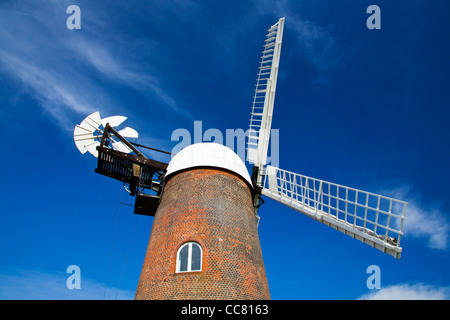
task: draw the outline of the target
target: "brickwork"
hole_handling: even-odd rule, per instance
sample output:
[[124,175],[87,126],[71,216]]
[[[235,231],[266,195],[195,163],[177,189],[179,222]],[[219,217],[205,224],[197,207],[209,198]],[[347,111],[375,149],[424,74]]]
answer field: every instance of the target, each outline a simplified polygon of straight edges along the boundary
[[[135,299],[270,299],[270,295],[261,251],[256,221],[253,209],[251,191],[243,179],[234,174],[216,169],[193,169],[187,171],[176,173],[167,181],[160,205],[155,215],[147,251],[136,294]],[[196,272],[176,273],[176,254],[180,246],[190,240],[201,244],[203,251],[202,271]]]

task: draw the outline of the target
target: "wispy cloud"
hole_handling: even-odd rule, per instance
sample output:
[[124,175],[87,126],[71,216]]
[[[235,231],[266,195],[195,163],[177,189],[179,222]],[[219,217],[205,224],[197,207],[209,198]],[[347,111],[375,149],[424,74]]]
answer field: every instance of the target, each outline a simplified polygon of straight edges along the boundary
[[450,231],[450,224],[446,215],[437,204],[424,204],[418,195],[413,195],[410,187],[405,186],[395,189],[382,191],[381,193],[409,202],[408,204],[405,216],[406,218],[403,230],[405,234],[405,238],[410,237],[426,239],[428,248],[437,249],[443,250],[447,249]]
[[293,17],[289,21],[291,30],[294,31],[297,38],[297,43],[301,46],[306,57],[317,70],[322,72],[330,69],[337,65],[339,58],[336,54],[336,50],[335,48],[336,44],[331,32],[331,27],[324,27],[307,20],[297,17]]
[[[25,6],[19,3],[8,8],[0,6],[0,19],[9,27],[0,29],[0,68],[7,75],[22,82],[24,90],[65,130],[72,130],[73,121],[70,117],[74,114],[86,115],[96,110],[102,111],[107,107],[115,110],[123,108],[122,101],[117,101],[104,85],[104,79],[116,81],[113,85],[133,89],[138,94],[153,102],[157,101],[158,107],[183,117],[191,116],[182,110],[172,95],[165,89],[165,85],[138,62],[143,58],[128,49],[127,41],[118,45],[126,51],[121,57],[113,53],[117,51],[116,38],[105,38],[111,41],[97,41],[104,38],[105,32],[111,33],[110,28],[106,28],[97,22],[89,23],[89,15],[82,15],[82,27],[79,31],[68,30],[65,26],[66,13],[63,3],[49,2],[44,6]],[[92,27],[88,30],[82,29],[86,24]]]
[[420,284],[399,284],[397,285],[388,286],[379,290],[374,290],[357,298],[360,300],[450,300],[450,287],[438,287],[430,285]]
[[74,112],[84,114],[88,114],[94,110],[93,103],[101,100],[95,95],[90,98],[86,99],[90,92],[86,91],[82,94],[72,83],[67,81],[63,75],[33,63],[12,55],[0,50],[0,60],[4,65],[4,70],[8,72],[15,77],[27,85],[27,89],[46,111],[64,128],[69,130],[73,125],[67,121],[67,112]]
[[97,70],[101,74],[124,85],[131,87],[145,94],[150,94],[158,99],[163,105],[167,105],[173,111],[190,118],[190,113],[180,108],[175,100],[164,90],[160,80],[151,74],[134,71],[133,70],[139,68],[128,61],[126,63],[113,57],[112,50],[103,45],[85,39],[71,42],[70,45],[80,59]]
[[55,28],[55,20],[47,19],[49,13],[44,10],[53,11],[51,6],[40,9],[28,8],[22,8],[19,3],[17,7],[1,8],[0,18],[8,28],[3,28],[0,32],[0,41],[3,45],[0,49],[0,67],[6,75],[22,82],[24,91],[34,98],[38,103],[63,129],[71,130],[73,124],[67,119],[74,113],[86,114],[93,111],[105,102],[103,90],[96,88],[93,82],[85,75],[79,71],[79,67],[74,61],[72,52],[66,48],[66,40],[61,32],[62,28]]
[[[321,25],[317,23],[299,15],[297,10],[293,10],[291,1],[279,1],[275,2],[271,1],[258,1],[255,5],[260,14],[265,15],[269,13],[278,17],[285,17],[286,21],[285,28],[293,35],[296,40],[296,44],[304,58],[315,67],[318,72],[322,74],[337,66],[341,56],[337,48],[337,44],[332,32],[334,25]],[[323,77],[319,76],[315,81],[324,81]]]
[[424,209],[418,206],[413,202],[408,209],[408,214],[404,229],[405,233],[411,233],[411,236],[419,238],[426,238],[428,242],[427,243],[430,248],[443,250],[447,248],[448,244],[448,237],[450,229],[448,221],[439,209],[435,208]]
[[[104,297],[105,285],[91,279],[81,276],[81,289],[68,289],[66,283],[69,274],[40,272],[31,270],[22,270],[13,274],[9,273],[0,273],[0,299],[5,300],[102,300]],[[117,288],[109,288],[106,295],[105,299],[114,299],[125,300],[134,299],[134,291],[130,290],[117,290]]]

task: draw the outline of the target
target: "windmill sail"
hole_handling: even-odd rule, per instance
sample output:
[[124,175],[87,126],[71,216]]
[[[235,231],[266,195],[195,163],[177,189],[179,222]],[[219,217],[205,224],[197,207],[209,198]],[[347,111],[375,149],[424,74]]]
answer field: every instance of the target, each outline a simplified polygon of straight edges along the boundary
[[374,247],[399,259],[402,251],[400,245],[407,202],[384,196],[332,183],[279,169],[271,166],[266,166],[266,177],[263,183],[262,194],[286,205],[333,228]]
[[264,48],[261,59],[252,106],[247,147],[247,161],[260,168],[266,164],[267,153],[269,141],[276,87],[282,40],[285,18],[280,18],[278,22],[269,28],[266,38]]

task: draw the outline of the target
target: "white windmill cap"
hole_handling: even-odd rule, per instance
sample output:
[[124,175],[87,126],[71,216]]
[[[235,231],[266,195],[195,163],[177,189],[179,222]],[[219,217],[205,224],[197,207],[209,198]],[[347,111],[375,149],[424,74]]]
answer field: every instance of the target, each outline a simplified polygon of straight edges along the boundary
[[252,186],[251,180],[247,169],[244,163],[236,153],[227,147],[217,143],[196,143],[185,148],[174,156],[168,165],[166,175],[167,176],[179,171],[195,167],[215,167],[225,169],[235,173],[241,177]]

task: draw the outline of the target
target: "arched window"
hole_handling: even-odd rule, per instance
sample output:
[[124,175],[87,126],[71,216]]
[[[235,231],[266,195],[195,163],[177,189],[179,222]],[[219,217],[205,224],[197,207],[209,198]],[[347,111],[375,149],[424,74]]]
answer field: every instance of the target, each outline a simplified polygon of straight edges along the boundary
[[187,242],[182,245],[179,249],[177,254],[176,269],[176,273],[184,272],[201,271],[202,267],[202,247],[198,243],[194,242]]

